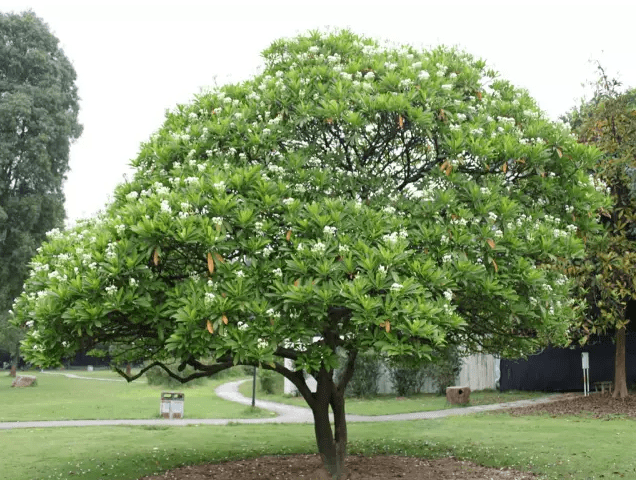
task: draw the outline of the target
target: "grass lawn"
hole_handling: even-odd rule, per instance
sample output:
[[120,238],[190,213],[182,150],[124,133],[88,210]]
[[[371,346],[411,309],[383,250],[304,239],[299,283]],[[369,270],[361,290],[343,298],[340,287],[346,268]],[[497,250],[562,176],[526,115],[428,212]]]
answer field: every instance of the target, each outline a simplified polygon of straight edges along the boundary
[[181,386],[176,389],[157,386],[149,386],[143,377],[131,383],[123,381],[99,381],[90,377],[121,379],[116,373],[108,371],[60,371],[87,378],[69,378],[62,375],[36,372],[25,372],[37,376],[37,386],[26,388],[10,388],[12,378],[7,375],[0,375],[0,396],[2,403],[0,410],[0,421],[74,420],[79,419],[142,419],[159,418],[160,395],[161,391],[181,391],[185,393],[184,412],[186,418],[249,418],[275,416],[270,412],[259,409],[254,409],[218,398],[213,389],[222,383],[232,380],[227,378],[206,380],[202,386]]
[[[346,398],[346,410],[347,414],[367,415],[371,416],[426,411],[441,410],[449,408],[457,408],[457,405],[448,405],[444,396],[423,393],[404,398],[397,399],[395,395],[380,395],[369,398]],[[500,392],[492,390],[471,392],[469,406],[481,405],[536,398],[546,396],[546,392],[537,392],[515,391]],[[259,399],[306,407],[306,401],[301,397],[295,397],[283,394],[283,376],[277,376],[275,383],[276,394],[270,395],[262,391],[257,378],[257,399]],[[252,397],[252,382],[245,382],[239,387],[239,391],[246,397]]]
[[[620,419],[608,421],[574,417],[553,418],[540,416],[512,417],[506,414],[482,415],[425,421],[350,424],[350,453],[367,455],[384,454],[410,455],[430,458],[452,455],[490,466],[507,466],[544,475],[548,479],[636,478],[636,458],[631,454],[636,438],[636,421]],[[314,453],[315,449],[312,425],[233,425],[228,426],[59,428],[0,431],[0,461],[4,478],[15,480],[82,478],[88,480],[117,478],[134,479],[181,465],[211,462],[273,454]]]

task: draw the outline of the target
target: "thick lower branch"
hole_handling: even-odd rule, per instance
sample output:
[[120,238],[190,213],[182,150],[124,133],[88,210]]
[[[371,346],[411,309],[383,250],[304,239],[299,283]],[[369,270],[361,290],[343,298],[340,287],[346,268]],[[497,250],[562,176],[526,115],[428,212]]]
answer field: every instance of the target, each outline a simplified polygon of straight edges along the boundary
[[173,372],[171,369],[161,362],[157,361],[141,369],[139,373],[135,375],[129,375],[118,367],[113,368],[115,371],[129,382],[131,382],[139,378],[149,370],[154,367],[162,368],[170,377],[182,383],[186,383],[197,378],[207,377],[226,369],[230,368],[235,365],[230,361],[207,366],[201,364],[206,370],[195,372],[185,377],[183,377]]
[[337,386],[337,391],[344,394],[346,388],[349,382],[353,376],[355,367],[355,363],[357,356],[357,349],[349,352],[346,364],[340,379]]
[[293,371],[278,363],[274,363],[273,365],[267,364],[261,365],[261,368],[274,371],[282,375],[291,381],[305,400],[310,408],[314,409],[316,402],[316,398],[309,388],[306,382],[302,371]]

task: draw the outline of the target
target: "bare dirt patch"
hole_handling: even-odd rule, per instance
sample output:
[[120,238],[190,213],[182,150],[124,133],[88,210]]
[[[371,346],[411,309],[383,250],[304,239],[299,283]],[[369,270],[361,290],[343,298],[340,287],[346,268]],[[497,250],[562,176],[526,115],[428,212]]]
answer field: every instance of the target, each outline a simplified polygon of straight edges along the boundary
[[[450,458],[428,460],[411,457],[387,456],[364,457],[360,456],[349,456],[347,462],[348,473],[347,480],[378,480],[383,479],[420,480],[445,480],[449,479],[462,480],[528,480],[537,478],[535,475],[508,469],[500,469],[482,466],[466,461]],[[157,476],[145,477],[141,480],[228,480],[234,479],[247,480],[329,480],[330,478],[322,468],[320,458],[316,455],[296,455],[292,456],[267,456],[246,460],[184,467],[169,471]]]
[[580,394],[569,394],[563,395],[551,402],[522,407],[508,409],[505,411],[515,416],[532,415],[546,415],[555,416],[572,415],[608,419],[618,417],[627,417],[636,418],[636,394],[632,394],[624,399],[620,399],[612,398],[609,394],[593,393],[586,397]]

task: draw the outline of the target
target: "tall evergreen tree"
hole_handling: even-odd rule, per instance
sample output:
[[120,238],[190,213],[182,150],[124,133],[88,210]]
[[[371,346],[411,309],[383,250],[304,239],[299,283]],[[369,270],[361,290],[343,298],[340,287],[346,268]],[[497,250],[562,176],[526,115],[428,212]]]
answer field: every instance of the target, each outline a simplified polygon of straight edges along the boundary
[[612,207],[603,211],[602,220],[606,228],[604,235],[591,239],[587,244],[587,258],[577,270],[581,287],[587,299],[588,308],[581,326],[581,332],[585,338],[591,334],[614,331],[616,338],[614,385],[614,397],[625,398],[628,394],[626,375],[626,327],[630,320],[626,315],[628,302],[636,297],[636,203],[632,193],[630,173],[636,166],[636,90],[623,91],[618,80],[610,78],[599,64],[599,77],[595,84],[595,93],[591,100],[583,103],[567,115],[582,143],[596,146],[603,152],[594,169],[596,179],[604,184],[612,198]]
[[59,42],[46,24],[31,11],[18,14],[0,14],[0,344],[17,358],[17,332],[10,329],[6,320],[12,301],[20,292],[27,273],[28,263],[49,230],[62,224],[65,216],[62,187],[68,167],[70,143],[81,134],[82,128],[78,121],[79,99],[75,83],[76,73],[71,63],[59,46]]

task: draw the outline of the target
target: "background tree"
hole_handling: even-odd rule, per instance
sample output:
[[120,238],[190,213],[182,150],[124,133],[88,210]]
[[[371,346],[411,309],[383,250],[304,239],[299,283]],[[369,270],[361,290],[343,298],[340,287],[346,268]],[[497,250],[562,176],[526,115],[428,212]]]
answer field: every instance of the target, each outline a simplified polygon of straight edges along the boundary
[[604,235],[593,238],[587,245],[587,257],[578,270],[581,284],[587,298],[589,308],[585,312],[586,317],[581,324],[583,338],[593,334],[615,329],[615,350],[614,397],[625,398],[628,394],[626,375],[626,326],[629,320],[626,316],[627,303],[636,297],[636,206],[633,196],[632,181],[629,174],[636,165],[636,94],[635,90],[621,91],[619,82],[608,77],[602,66],[598,65],[599,76],[593,98],[568,114],[580,141],[586,144],[597,146],[603,153],[594,168],[596,178],[605,184],[613,202],[612,206],[603,212],[602,221],[606,228]]
[[4,347],[12,353],[15,367],[18,355],[15,340],[19,335],[7,322],[7,313],[15,297],[19,295],[27,275],[28,263],[49,230],[62,225],[64,216],[62,185],[68,168],[70,142],[81,135],[81,127],[77,121],[79,101],[75,84],[76,75],[72,65],[58,45],[58,40],[50,31],[47,25],[31,11],[20,14],[0,14],[0,329]]
[[[114,353],[121,361],[145,360],[183,381],[209,375],[236,364],[255,365],[281,373],[294,384],[313,412],[317,446],[331,475],[341,477],[346,451],[345,389],[352,376],[358,354],[371,353],[413,364],[426,362],[449,345],[512,356],[532,352],[549,341],[566,345],[570,323],[575,317],[569,279],[551,266],[584,255],[581,237],[597,230],[595,211],[605,200],[585,171],[593,167],[598,151],[577,143],[565,127],[548,121],[527,93],[500,79],[479,60],[453,49],[417,50],[410,47],[386,47],[345,30],[275,42],[264,54],[266,65],[263,74],[241,84],[227,85],[169,113],[163,126],[140,151],[133,180],[118,187],[105,215],[64,232],[54,231],[32,264],[31,276],[15,306],[15,323],[28,329],[24,345],[25,355],[37,365],[53,365],[82,346],[103,342],[120,349]],[[312,393],[305,382],[305,371],[317,378],[317,391]],[[295,370],[284,367],[285,358],[295,361]],[[196,370],[188,376],[179,375],[188,365]],[[346,359],[335,377],[341,351]],[[174,372],[168,367],[175,359],[180,367]],[[334,413],[334,430],[329,423],[329,409]]]

